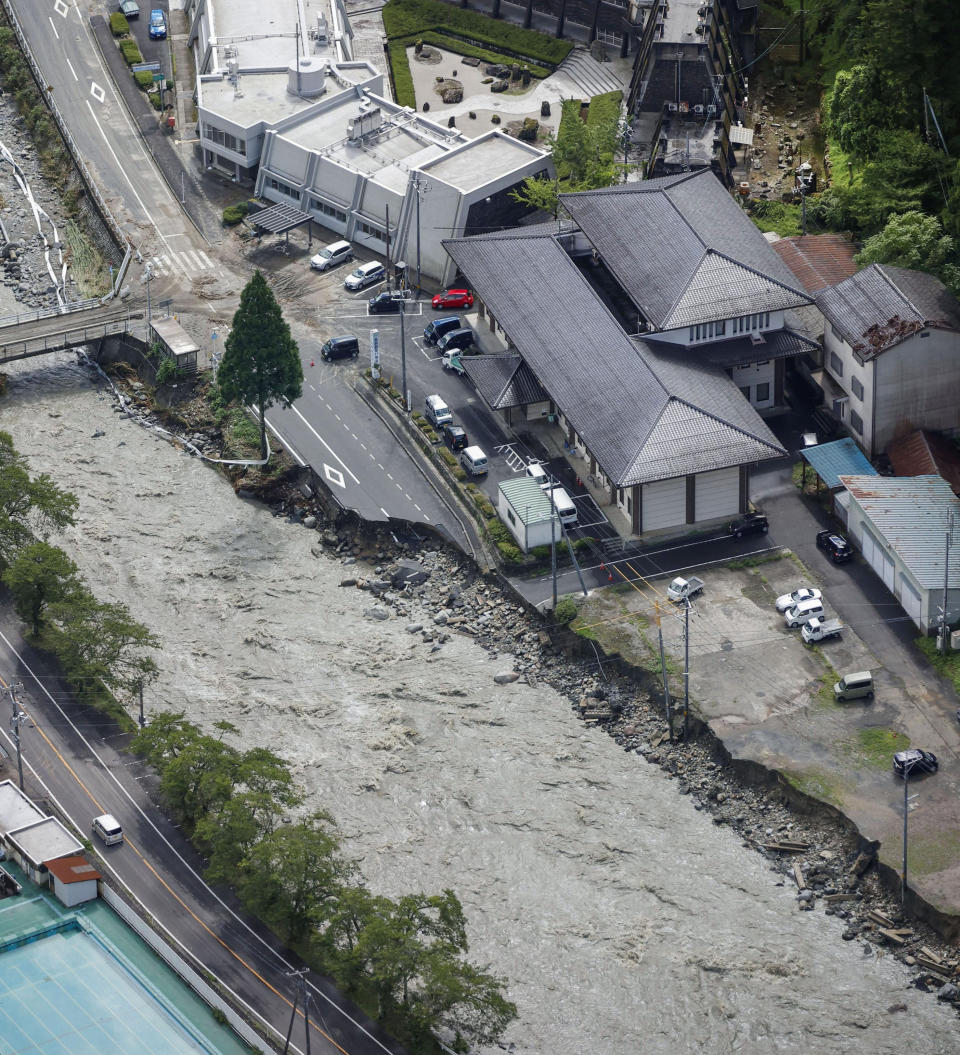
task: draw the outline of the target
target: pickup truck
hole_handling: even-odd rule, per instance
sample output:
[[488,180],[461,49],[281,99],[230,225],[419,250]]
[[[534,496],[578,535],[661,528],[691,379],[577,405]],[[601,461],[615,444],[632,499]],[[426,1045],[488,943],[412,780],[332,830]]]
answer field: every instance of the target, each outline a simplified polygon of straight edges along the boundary
[[690,577],[688,580],[681,577],[676,577],[670,584],[667,589],[667,595],[668,599],[674,602],[678,602],[690,599],[704,589],[704,581],[697,577]]
[[460,350],[452,350],[444,353],[442,359],[442,365],[445,370],[449,370],[461,376],[465,373],[461,358]]
[[841,636],[843,627],[838,619],[826,619],[819,617],[810,620],[801,627],[801,635],[805,643],[810,644]]

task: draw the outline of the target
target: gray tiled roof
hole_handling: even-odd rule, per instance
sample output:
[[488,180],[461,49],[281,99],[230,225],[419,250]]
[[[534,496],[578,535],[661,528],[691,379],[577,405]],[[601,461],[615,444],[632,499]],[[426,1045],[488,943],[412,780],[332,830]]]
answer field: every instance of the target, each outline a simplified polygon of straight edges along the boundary
[[939,280],[930,274],[887,265],[872,264],[844,281],[815,293],[815,301],[825,317],[851,347],[867,357],[871,357],[899,343],[919,330],[928,327],[960,331],[960,305]]
[[[692,359],[724,367],[743,366],[762,360],[787,358],[809,350],[819,350],[818,343],[790,330],[782,330],[765,333],[763,343],[756,344],[747,336],[726,340],[711,342],[682,351]],[[662,348],[665,353],[679,348],[675,343],[658,340],[656,333],[644,336],[645,342],[655,349]]]
[[562,196],[564,206],[646,319],[657,329],[669,329],[717,319],[788,308],[810,302],[788,268],[710,170],[706,170]]
[[515,345],[528,365],[615,484],[621,486],[781,456],[781,447],[726,374],[716,367],[675,361],[628,337],[588,284],[553,235],[543,233],[526,239],[511,237],[509,245],[497,234],[448,241],[443,244]]
[[473,383],[484,400],[493,409],[504,409],[548,400],[549,396],[519,354],[461,356],[461,362],[467,375]]

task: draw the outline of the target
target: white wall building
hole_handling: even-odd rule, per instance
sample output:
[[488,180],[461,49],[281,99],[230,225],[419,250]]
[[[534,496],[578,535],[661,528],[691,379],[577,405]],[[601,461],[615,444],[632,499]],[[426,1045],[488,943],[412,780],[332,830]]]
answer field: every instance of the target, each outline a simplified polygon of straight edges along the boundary
[[535,547],[562,541],[563,533],[559,519],[552,509],[550,500],[534,479],[525,476],[503,481],[498,488],[498,515],[514,536],[520,549],[525,553]]
[[[510,195],[528,176],[553,174],[551,155],[495,129],[474,139],[386,99],[383,75],[366,62],[352,61],[349,26],[339,0],[326,5],[279,0],[289,19],[274,18],[265,31],[262,7],[249,0],[186,0],[198,71],[197,98],[199,137],[205,166],[237,180],[253,180],[258,197],[292,205],[336,234],[385,256],[389,213],[390,259],[405,261],[415,277],[419,258],[421,274],[445,285],[456,271],[440,241],[517,222],[528,211]],[[323,16],[323,33],[316,27]]]

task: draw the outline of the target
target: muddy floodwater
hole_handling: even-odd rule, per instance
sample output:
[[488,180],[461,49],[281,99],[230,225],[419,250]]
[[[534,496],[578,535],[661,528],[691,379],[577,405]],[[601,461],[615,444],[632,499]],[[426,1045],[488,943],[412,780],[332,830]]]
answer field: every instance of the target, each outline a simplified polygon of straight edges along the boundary
[[451,887],[463,900],[470,924],[471,957],[507,977],[520,1015],[505,1039],[520,1052],[548,1055],[652,1055],[656,1053],[945,1053],[958,1051],[958,1018],[944,1005],[910,987],[906,970],[870,943],[840,941],[841,920],[797,909],[796,888],[726,827],[717,827],[666,775],[575,718],[568,701],[545,685],[494,684],[493,675],[512,666],[510,655],[493,656],[456,633],[437,652],[405,627],[432,620],[433,610],[373,622],[370,595],[338,586],[349,570],[333,557],[315,555],[317,535],[237,498],[220,476],[114,412],[110,400],[67,355],[48,365],[24,364],[12,371],[10,393],[0,404],[0,422],[32,464],[80,497],[78,524],[63,542],[100,596],[123,601],[162,638],[161,675],[147,709],[181,708],[203,725],[228,718],[246,745],[264,744],[288,759],[313,804],[334,814],[372,889],[389,894]]

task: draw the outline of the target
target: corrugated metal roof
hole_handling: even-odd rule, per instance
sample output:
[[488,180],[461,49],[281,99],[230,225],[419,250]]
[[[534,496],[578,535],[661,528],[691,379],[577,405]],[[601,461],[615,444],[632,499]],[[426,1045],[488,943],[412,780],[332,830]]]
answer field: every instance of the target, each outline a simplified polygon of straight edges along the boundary
[[[840,481],[889,547],[895,551],[920,586],[925,589],[942,589],[944,581],[945,539],[953,514],[955,530],[960,529],[960,503],[947,482],[939,476],[891,477],[871,477],[844,475]],[[952,589],[960,588],[960,554],[954,549],[951,556],[948,586]]]
[[887,447],[886,452],[896,476],[940,475],[948,482],[955,493],[960,494],[960,449],[955,442],[940,434],[924,430],[917,430],[891,442]]
[[855,274],[858,268],[853,259],[856,249],[852,242],[841,234],[829,233],[818,235],[810,235],[782,238],[772,243],[773,249],[787,265],[807,292],[813,293],[835,284]]
[[564,206],[646,319],[658,330],[806,304],[810,298],[797,287],[793,275],[710,169],[560,196]]
[[870,358],[898,344],[920,330],[926,327],[960,331],[960,305],[941,282],[932,275],[887,265],[873,264],[849,278],[816,294],[815,301],[825,317],[851,347],[865,357]]
[[498,487],[523,523],[529,525],[550,521],[552,513],[550,500],[544,493],[537,482],[525,475],[501,482]]
[[[443,242],[445,247],[508,335],[535,376],[617,486],[628,486],[663,477],[663,460],[675,439],[663,448],[657,426],[671,399],[685,401],[701,413],[688,416],[690,455],[679,460],[674,475],[770,459],[784,454],[776,439],[723,370],[690,358],[685,349],[665,351],[631,339],[596,295],[554,235],[543,232],[524,239],[513,234],[508,242],[493,234]],[[725,430],[729,441],[725,459],[716,436]],[[544,289],[549,289],[549,305],[540,310],[532,306],[543,303]],[[695,451],[705,452],[700,465],[696,462]]]
[[861,450],[851,438],[845,437],[839,440],[802,449],[799,453],[812,467],[826,487],[831,490],[842,486],[840,478],[842,475],[875,476],[879,475]]

